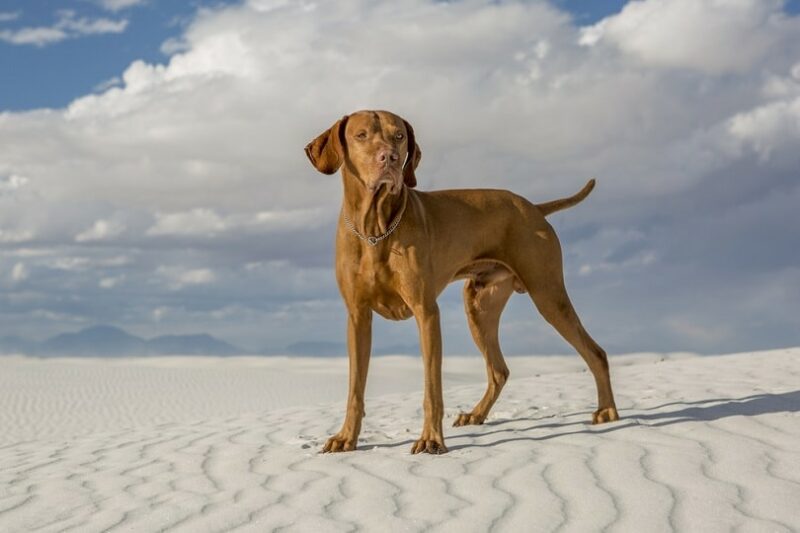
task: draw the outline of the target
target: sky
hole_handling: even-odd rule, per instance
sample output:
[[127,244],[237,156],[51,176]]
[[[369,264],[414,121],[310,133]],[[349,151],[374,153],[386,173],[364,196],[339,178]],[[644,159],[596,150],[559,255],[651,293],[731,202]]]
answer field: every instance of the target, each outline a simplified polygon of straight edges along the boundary
[[[333,276],[333,239],[341,197],[341,179],[317,174],[305,158],[303,146],[345,113],[369,107],[392,110],[412,123],[424,155],[417,173],[420,190],[466,187],[506,188],[538,202],[572,194],[594,176],[598,187],[582,205],[549,217],[562,242],[567,288],[587,330],[608,352],[675,351],[718,353],[800,345],[800,15],[800,2],[773,0],[510,1],[468,0],[217,1],[113,0],[38,1],[1,0],[0,12],[0,334],[37,339],[102,323],[118,326],[141,336],[207,332],[246,349],[277,351],[296,342],[343,343],[346,316]],[[514,295],[503,316],[500,342],[508,354],[571,353],[571,349],[538,315],[526,295]],[[457,283],[440,296],[445,353],[477,353],[469,335]],[[414,320],[398,323],[375,319],[374,347],[414,346],[418,334]]]

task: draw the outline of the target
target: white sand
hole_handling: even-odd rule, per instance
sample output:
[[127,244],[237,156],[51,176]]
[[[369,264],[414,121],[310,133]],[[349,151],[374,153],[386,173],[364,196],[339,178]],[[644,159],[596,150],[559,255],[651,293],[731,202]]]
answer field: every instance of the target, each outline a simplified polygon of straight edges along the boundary
[[[417,358],[382,357],[371,360],[366,416],[358,452],[330,455],[316,454],[327,437],[339,428],[344,410],[348,363],[343,359],[229,358],[70,359],[50,360],[0,356],[0,531],[268,531],[281,528],[297,531],[600,531],[800,531],[800,348],[710,357],[645,355],[612,357],[613,379],[622,421],[595,427],[587,423],[595,406],[595,388],[579,357],[510,357],[511,379],[486,424],[445,430],[450,453],[442,456],[410,455],[408,450],[421,429],[421,364]],[[446,424],[481,397],[485,383],[481,358],[445,358]]]

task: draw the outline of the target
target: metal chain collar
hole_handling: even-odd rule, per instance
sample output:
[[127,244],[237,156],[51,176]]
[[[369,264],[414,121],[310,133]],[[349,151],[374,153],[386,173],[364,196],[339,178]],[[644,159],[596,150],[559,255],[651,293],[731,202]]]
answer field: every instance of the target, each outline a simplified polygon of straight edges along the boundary
[[355,234],[360,239],[364,241],[369,245],[374,247],[381,241],[387,238],[398,226],[406,209],[407,197],[405,202],[404,200],[403,206],[400,212],[389,226],[386,232],[378,236],[366,236],[357,230],[355,226],[346,213],[343,213],[343,217],[345,224],[351,232]]

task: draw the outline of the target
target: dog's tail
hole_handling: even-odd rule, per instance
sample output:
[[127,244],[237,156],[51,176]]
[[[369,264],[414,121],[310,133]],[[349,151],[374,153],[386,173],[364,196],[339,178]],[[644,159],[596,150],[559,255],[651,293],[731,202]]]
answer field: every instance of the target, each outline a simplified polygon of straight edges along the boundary
[[571,207],[579,203],[587,197],[593,189],[595,185],[595,179],[590,179],[584,187],[579,192],[572,196],[551,201],[536,205],[545,217],[546,216],[557,211]]

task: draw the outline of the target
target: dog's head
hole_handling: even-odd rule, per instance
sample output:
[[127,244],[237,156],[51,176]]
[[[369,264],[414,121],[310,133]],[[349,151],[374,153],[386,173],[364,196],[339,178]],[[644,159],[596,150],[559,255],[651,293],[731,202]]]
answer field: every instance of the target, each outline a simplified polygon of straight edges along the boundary
[[375,194],[384,184],[391,194],[398,194],[404,184],[409,187],[416,186],[415,170],[421,158],[421,151],[416,142],[413,129],[407,121],[389,112],[383,111],[358,111],[339,120],[318,136],[305,147],[305,151],[312,164],[322,173],[333,175],[343,164],[348,172],[354,175],[371,194]]

